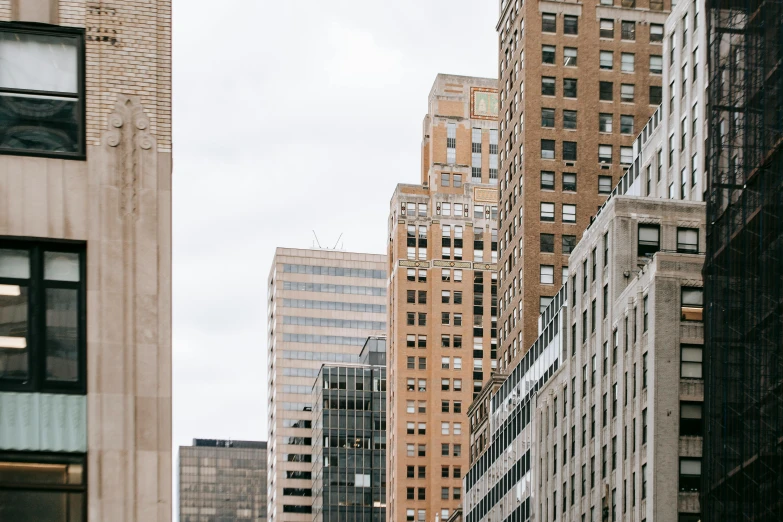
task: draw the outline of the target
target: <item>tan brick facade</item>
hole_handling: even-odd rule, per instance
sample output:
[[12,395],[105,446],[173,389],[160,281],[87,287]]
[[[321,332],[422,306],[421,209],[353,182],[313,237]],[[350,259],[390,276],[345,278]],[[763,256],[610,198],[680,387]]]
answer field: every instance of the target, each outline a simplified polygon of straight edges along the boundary
[[[51,22],[58,25],[85,28],[87,73],[86,81],[87,145],[100,145],[102,130],[119,94],[138,97],[149,120],[150,132],[157,137],[159,152],[171,152],[171,0],[127,0],[112,2],[95,2],[83,0],[59,0],[59,19]],[[12,0],[0,0],[0,21],[12,21]]]
[[496,239],[496,169],[492,166],[497,127],[492,105],[496,100],[495,80],[438,74],[429,98],[429,112],[424,120],[421,185],[398,185],[392,197],[389,220],[388,398],[387,520],[397,522],[445,520],[459,507],[463,494],[461,481],[469,466],[470,434],[468,407],[494,369],[496,352]]
[[[501,369],[513,365],[537,338],[540,298],[554,295],[563,283],[561,274],[568,263],[568,255],[563,253],[563,236],[574,236],[577,240],[597,209],[606,199],[606,193],[599,193],[599,176],[610,176],[609,186],[614,187],[628,165],[621,157],[621,147],[630,147],[659,102],[650,99],[650,85],[661,86],[661,74],[650,74],[650,55],[663,55],[663,45],[650,36],[652,24],[663,28],[669,6],[668,1],[656,12],[646,0],[637,2],[631,7],[594,2],[580,4],[546,0],[538,3],[504,0],[498,26],[500,54],[500,205],[500,287]],[[599,132],[600,113],[612,115],[611,132]],[[600,82],[612,82],[612,100],[600,100]],[[554,141],[554,159],[542,158],[542,140]],[[542,252],[541,234],[552,234],[554,245],[553,252]],[[611,162],[599,162],[599,145],[611,145]],[[611,68],[599,68],[601,50],[612,52]],[[634,85],[633,101],[622,101],[621,85]],[[555,110],[552,126],[543,126],[542,108]],[[554,78],[554,95],[543,95],[543,78]],[[554,216],[549,220],[541,219],[542,203],[553,204]],[[576,118],[575,128],[565,128],[564,111],[573,111]],[[564,218],[564,205],[575,205],[575,220],[571,223]],[[564,159],[565,142],[575,143],[575,159]],[[576,97],[565,96],[566,81],[576,80]],[[576,174],[576,188],[572,190],[564,185],[564,174]],[[614,35],[600,34],[600,20],[608,21]],[[552,268],[553,277],[542,282],[541,265]],[[542,172],[552,172],[553,186],[542,185]],[[622,54],[633,57],[633,64],[623,73]],[[553,64],[545,63],[544,46],[554,51]],[[633,126],[621,129],[622,115],[631,117]],[[576,66],[566,62],[566,51],[576,54]],[[553,28],[545,26],[544,15],[553,17]],[[634,34],[624,29],[632,24]]]

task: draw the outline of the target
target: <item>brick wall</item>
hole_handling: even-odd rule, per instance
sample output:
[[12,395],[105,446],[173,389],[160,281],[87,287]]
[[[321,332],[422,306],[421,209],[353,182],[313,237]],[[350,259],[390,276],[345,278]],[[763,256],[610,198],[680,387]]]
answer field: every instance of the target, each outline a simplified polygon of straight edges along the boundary
[[[59,23],[64,26],[84,28],[86,37],[87,145],[100,145],[101,132],[106,129],[108,115],[112,112],[118,94],[138,97],[150,121],[150,132],[157,140],[159,152],[171,152],[171,0],[129,0],[113,1],[59,0]],[[0,21],[10,21],[12,16],[11,0],[0,0]]]

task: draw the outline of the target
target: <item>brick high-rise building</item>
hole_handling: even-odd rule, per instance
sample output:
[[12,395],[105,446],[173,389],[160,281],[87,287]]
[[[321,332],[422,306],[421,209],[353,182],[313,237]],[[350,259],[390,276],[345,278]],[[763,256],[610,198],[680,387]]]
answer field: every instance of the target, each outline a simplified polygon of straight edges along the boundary
[[362,349],[369,336],[386,333],[386,258],[382,255],[344,252],[340,251],[278,248],[270,272],[268,283],[269,456],[268,491],[269,521],[313,522],[313,399],[312,388],[321,367],[325,363],[357,363]]
[[500,327],[500,370],[513,366],[538,336],[538,315],[567,278],[568,256],[597,209],[602,204],[633,159],[633,140],[661,101],[664,25],[670,5],[669,0],[604,0],[580,3],[558,1],[526,2],[519,0],[501,0],[499,23],[499,157]]
[[429,97],[423,128],[421,184],[399,184],[392,197],[389,221],[389,254],[388,397],[388,521],[401,522],[446,520],[459,505],[462,494],[462,475],[468,468],[469,431],[467,409],[495,366],[496,351],[497,171],[497,93],[495,80],[438,74]]
[[171,0],[96,2],[84,0],[0,0],[0,301],[0,520],[55,522],[169,522],[172,514],[171,439]]

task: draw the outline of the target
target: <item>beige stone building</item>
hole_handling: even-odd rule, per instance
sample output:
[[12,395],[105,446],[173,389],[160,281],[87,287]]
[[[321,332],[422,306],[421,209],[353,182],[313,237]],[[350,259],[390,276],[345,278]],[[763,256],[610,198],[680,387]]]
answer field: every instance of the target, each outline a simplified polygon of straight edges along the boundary
[[699,520],[698,494],[701,465],[703,384],[701,369],[703,345],[702,253],[706,232],[703,203],[613,195],[587,230],[570,258],[571,276],[542,316],[540,335],[490,400],[491,444],[466,475],[465,519],[469,522],[489,520],[587,521]]
[[462,500],[462,478],[468,466],[470,441],[467,410],[495,367],[496,350],[497,280],[497,206],[498,145],[496,80],[439,74],[430,93],[423,126],[421,183],[417,185],[399,184],[392,197],[389,220],[388,399],[388,520],[398,522],[431,522],[437,519],[446,521]]
[[568,257],[597,208],[603,203],[633,159],[633,141],[661,101],[662,91],[664,25],[670,6],[669,0],[597,0],[585,2],[501,0],[498,26],[500,111],[499,215],[500,339],[499,369],[512,368],[537,337],[538,317],[567,276]]
[[0,293],[0,520],[149,522],[172,520],[171,438],[171,0],[151,0],[108,3],[79,0],[0,0]]
[[703,434],[702,409],[704,390],[701,368],[704,341],[702,271],[706,233],[703,203],[622,197],[613,198],[586,232],[571,257],[572,278],[569,283],[569,325],[566,329],[561,368],[534,398],[532,489],[539,505],[532,506],[543,520],[577,520],[584,514],[587,520],[647,520],[699,520],[699,493]]
[[387,265],[385,256],[341,251],[277,248],[268,280],[268,424],[269,428],[268,455],[268,521],[313,522],[313,385],[322,365],[330,363],[357,363],[363,346],[370,336],[384,335],[386,331]]

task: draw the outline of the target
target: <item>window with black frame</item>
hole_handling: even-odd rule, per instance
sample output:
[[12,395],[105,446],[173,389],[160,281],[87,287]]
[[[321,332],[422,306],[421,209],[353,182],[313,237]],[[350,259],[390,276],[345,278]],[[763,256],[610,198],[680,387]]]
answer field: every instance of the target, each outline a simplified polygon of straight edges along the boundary
[[0,390],[66,393],[82,394],[86,392],[84,249],[81,245],[0,241]]
[[82,522],[86,520],[86,478],[85,459],[83,455],[59,455],[55,456],[32,454],[0,454],[0,520],[51,522]]
[[85,156],[84,139],[84,92],[83,69],[84,39],[82,30],[73,28],[52,28],[15,23],[1,23],[0,28],[0,153],[53,156],[80,159]]

